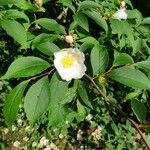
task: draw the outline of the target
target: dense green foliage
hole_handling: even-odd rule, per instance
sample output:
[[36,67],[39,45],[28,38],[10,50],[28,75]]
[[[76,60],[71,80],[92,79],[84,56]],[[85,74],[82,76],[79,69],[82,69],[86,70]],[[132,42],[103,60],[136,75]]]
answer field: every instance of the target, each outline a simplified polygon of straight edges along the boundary
[[[119,0],[65,0],[49,1],[47,0],[30,2],[25,0],[0,0],[0,21],[1,35],[0,44],[1,52],[0,61],[2,65],[0,69],[0,78],[2,85],[1,102],[3,105],[1,113],[4,118],[3,126],[12,126],[20,116],[20,104],[25,115],[26,124],[30,124],[33,127],[38,124],[40,129],[44,128],[44,133],[54,141],[57,137],[53,132],[54,128],[58,128],[59,132],[65,135],[67,141],[74,145],[76,149],[83,145],[85,149],[105,149],[109,150],[114,149],[120,150],[125,149],[136,149],[144,147],[142,142],[137,138],[137,132],[126,119],[131,116],[133,120],[139,124],[146,125],[150,123],[149,115],[150,113],[149,91],[150,87],[150,30],[150,17],[144,18],[140,12],[134,8],[129,0],[125,0],[126,4],[126,12],[129,17],[125,20],[114,19],[113,14],[119,9],[120,5]],[[87,70],[85,76],[79,80],[64,81],[58,73],[53,64],[54,54],[63,48],[77,48],[85,54],[85,63]],[[96,138],[90,134],[98,129],[99,125],[101,129],[100,137]],[[83,130],[81,140],[75,137],[79,129]],[[149,130],[143,128],[148,141],[150,135]],[[66,40],[67,34],[74,38],[71,43]],[[93,115],[92,121],[87,119],[88,113]],[[129,117],[120,114],[116,107],[117,107]],[[36,139],[40,139],[39,134]],[[82,144],[77,144],[79,140]],[[28,148],[31,149],[31,143]]]

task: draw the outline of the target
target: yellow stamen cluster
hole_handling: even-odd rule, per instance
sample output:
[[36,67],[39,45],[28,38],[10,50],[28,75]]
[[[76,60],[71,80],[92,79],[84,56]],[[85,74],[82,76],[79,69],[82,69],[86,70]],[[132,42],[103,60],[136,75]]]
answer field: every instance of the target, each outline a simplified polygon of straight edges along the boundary
[[72,55],[68,55],[64,56],[61,60],[61,62],[64,68],[68,68],[72,66],[74,62],[74,59]]

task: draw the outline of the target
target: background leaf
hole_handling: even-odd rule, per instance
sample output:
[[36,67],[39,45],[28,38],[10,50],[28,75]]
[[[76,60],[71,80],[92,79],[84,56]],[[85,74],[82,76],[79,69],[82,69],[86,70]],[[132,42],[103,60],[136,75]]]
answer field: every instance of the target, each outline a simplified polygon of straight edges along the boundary
[[3,112],[6,124],[9,126],[11,126],[16,119],[17,118],[17,114],[19,109],[19,105],[21,102],[23,95],[25,89],[29,81],[28,79],[28,81],[24,81],[22,82],[18,85],[12,90],[11,90],[7,96],[7,97],[4,104]]
[[41,115],[45,113],[48,108],[50,99],[49,82],[47,77],[43,77],[43,78],[39,80],[34,84],[30,87],[25,97],[24,104],[25,111],[27,116],[27,118],[29,121],[31,125],[35,123],[39,118]]
[[139,100],[133,99],[135,100],[131,100],[131,107],[138,120],[141,122],[144,122],[146,118],[147,112],[147,110],[143,102],[140,102]]

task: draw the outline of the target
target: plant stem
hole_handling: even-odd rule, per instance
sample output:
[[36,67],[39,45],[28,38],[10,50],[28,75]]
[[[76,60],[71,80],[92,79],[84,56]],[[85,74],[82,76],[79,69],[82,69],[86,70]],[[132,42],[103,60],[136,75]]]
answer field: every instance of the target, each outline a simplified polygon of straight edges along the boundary
[[106,102],[114,107],[123,117],[127,118],[130,122],[140,135],[144,143],[148,150],[150,150],[150,145],[145,138],[143,134],[139,128],[138,122],[137,124],[133,119],[132,119],[115,104],[109,100],[109,99],[102,91],[97,84],[93,79],[92,77],[86,74],[85,75],[85,76],[95,87],[99,93],[103,98],[105,101]]

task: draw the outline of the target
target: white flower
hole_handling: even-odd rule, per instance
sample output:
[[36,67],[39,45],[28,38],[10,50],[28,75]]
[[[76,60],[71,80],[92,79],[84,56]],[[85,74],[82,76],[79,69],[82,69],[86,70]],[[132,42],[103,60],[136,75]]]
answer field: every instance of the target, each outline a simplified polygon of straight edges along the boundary
[[84,63],[85,57],[83,53],[79,50],[75,48],[66,48],[68,49],[64,49],[58,52],[55,52],[54,55],[55,56],[54,63],[55,67],[57,70],[59,74],[63,80],[70,81],[72,79],[78,79],[82,78],[85,73],[86,69],[86,67]]
[[127,17],[127,13],[126,13],[124,8],[119,9],[117,12],[116,11],[113,15],[113,19],[114,18],[119,20],[124,19],[126,20],[128,16]]
[[13,147],[19,147],[20,146],[20,142],[19,141],[15,141],[13,145],[15,146]]

